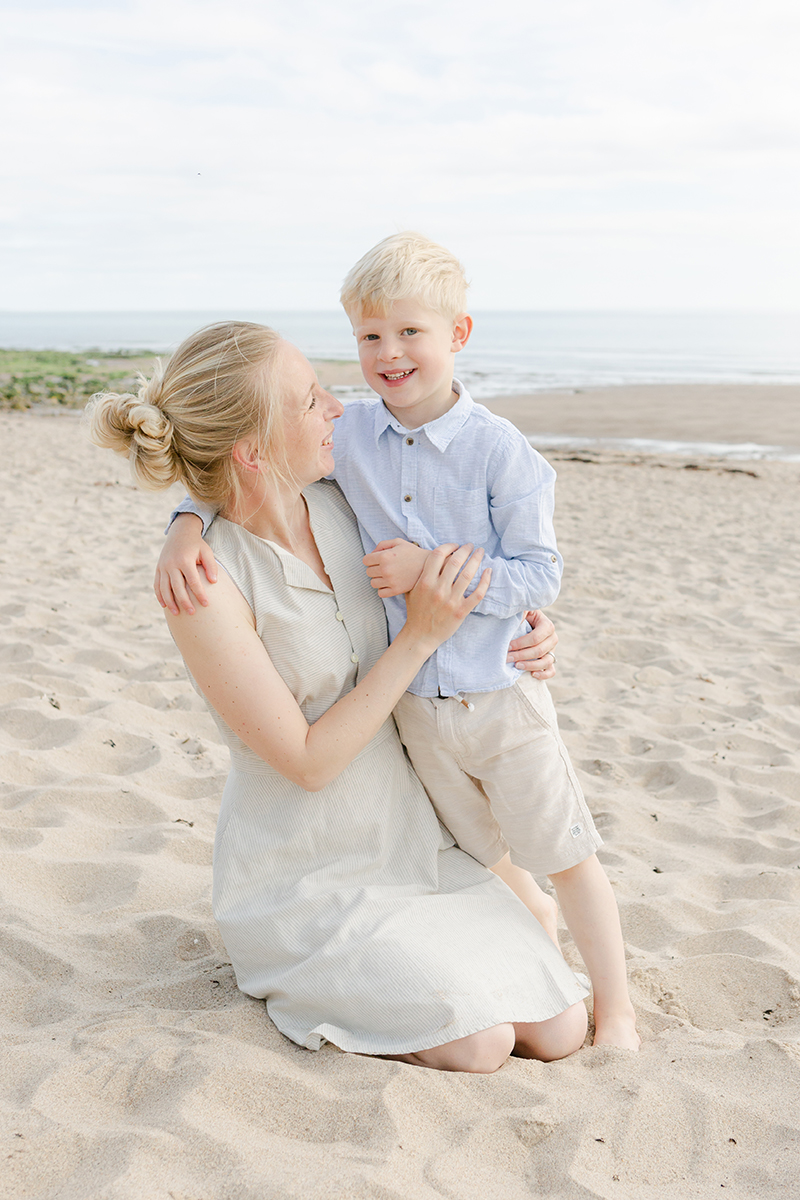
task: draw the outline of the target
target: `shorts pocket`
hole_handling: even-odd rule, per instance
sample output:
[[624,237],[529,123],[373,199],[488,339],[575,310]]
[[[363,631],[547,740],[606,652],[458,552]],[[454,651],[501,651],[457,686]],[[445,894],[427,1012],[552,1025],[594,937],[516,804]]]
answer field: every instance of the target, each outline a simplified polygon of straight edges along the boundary
[[517,680],[513,686],[525,710],[543,727],[558,735],[558,726],[554,703],[545,681],[532,678],[529,673],[524,673],[521,679]]

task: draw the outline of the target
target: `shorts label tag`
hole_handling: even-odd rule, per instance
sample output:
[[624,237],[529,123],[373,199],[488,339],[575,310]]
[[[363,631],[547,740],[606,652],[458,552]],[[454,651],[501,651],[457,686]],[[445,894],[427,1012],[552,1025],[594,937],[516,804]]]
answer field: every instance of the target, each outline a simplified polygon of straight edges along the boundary
[[571,827],[569,831],[572,837],[575,838],[579,837],[583,833],[583,828],[581,824],[576,824]]

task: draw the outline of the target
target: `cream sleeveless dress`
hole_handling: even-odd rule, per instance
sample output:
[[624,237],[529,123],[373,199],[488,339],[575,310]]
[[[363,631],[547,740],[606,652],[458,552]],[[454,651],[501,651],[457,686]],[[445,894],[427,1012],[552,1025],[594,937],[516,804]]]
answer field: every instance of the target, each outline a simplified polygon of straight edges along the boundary
[[[265,1000],[269,1015],[281,1032],[302,1046],[315,1050],[327,1039],[344,1050],[372,1054],[403,1053],[427,1049],[506,1021],[537,1021],[552,1017],[588,994],[535,920],[503,883],[452,843],[409,764],[391,717],[363,752],[327,788],[311,794],[281,776],[246,747],[212,710],[233,760],[221,803],[214,855],[213,909],[242,991]],[[355,686],[387,646],[383,606],[360,564],[363,551],[353,515],[336,484],[322,481],[305,490],[314,535],[334,591],[326,587],[309,566],[280,548],[219,517],[212,525],[207,540],[255,614],[258,634],[310,724]]]

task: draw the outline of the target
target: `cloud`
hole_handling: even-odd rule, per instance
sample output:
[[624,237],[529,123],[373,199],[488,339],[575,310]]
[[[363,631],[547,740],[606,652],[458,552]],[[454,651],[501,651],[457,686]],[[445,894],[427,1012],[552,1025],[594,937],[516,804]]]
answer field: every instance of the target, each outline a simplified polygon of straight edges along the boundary
[[[786,0],[626,0],[498,1],[491,5],[471,0],[395,4],[186,0],[91,4],[22,0],[1,5],[7,46],[0,64],[0,104],[14,117],[0,122],[0,175],[4,180],[0,235],[6,284],[0,306],[62,306],[159,307],[151,292],[179,305],[273,294],[292,305],[324,306],[353,257],[394,227],[420,227],[454,246],[470,262],[472,248],[494,237],[499,261],[509,255],[512,227],[546,238],[564,217],[582,254],[570,257],[558,291],[577,307],[599,290],[591,274],[608,263],[603,222],[617,219],[616,251],[621,257],[649,255],[651,284],[630,297],[636,303],[717,303],[718,290],[692,266],[728,253],[727,223],[745,220],[754,261],[772,245],[769,233],[800,183],[800,13]],[[764,272],[750,270],[737,286],[735,303],[800,305],[782,275],[769,287]],[[502,305],[502,273],[493,270],[485,301]],[[663,221],[670,211],[679,234],[665,250]],[[247,282],[257,262],[261,279]]]

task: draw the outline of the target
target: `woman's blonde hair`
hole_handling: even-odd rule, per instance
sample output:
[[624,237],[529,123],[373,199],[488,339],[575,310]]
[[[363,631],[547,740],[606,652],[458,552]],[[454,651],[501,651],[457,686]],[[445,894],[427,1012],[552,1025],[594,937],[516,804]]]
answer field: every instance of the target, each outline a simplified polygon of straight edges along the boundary
[[348,314],[361,313],[366,316],[385,317],[392,302],[414,298],[426,307],[451,320],[465,312],[468,284],[462,264],[450,251],[419,233],[407,231],[387,237],[365,254],[348,273],[342,286],[340,301]]
[[241,495],[239,479],[231,453],[238,440],[255,434],[259,448],[279,478],[289,477],[282,417],[282,404],[276,377],[276,363],[283,340],[269,327],[248,322],[230,321],[209,325],[186,338],[163,367],[159,359],[151,379],[140,376],[138,394],[99,393],[86,408],[92,442],[128,456],[135,482],[145,489],[159,491],[180,480],[194,498],[216,509],[235,506]]

